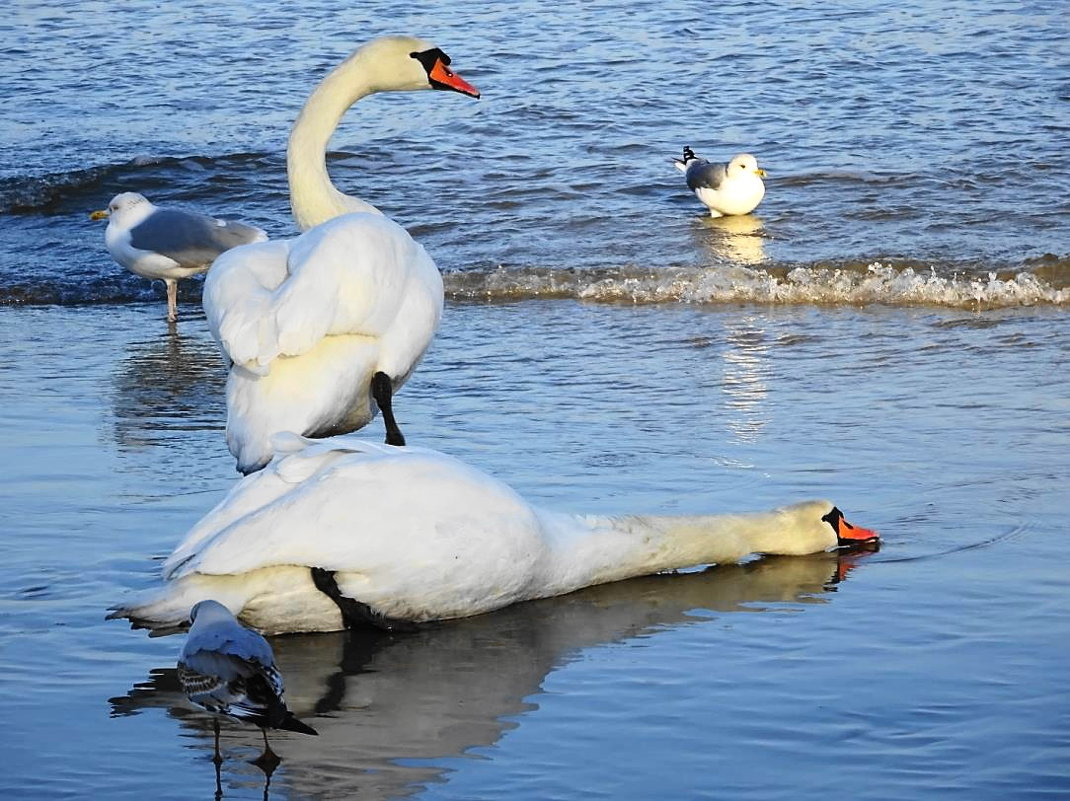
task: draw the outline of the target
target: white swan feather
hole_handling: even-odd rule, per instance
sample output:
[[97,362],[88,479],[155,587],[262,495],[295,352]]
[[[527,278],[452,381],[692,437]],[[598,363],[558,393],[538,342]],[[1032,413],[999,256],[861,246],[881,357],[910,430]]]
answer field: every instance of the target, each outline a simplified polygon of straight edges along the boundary
[[335,630],[345,626],[339,607],[313,584],[310,567],[332,571],[342,595],[368,605],[379,616],[416,622],[476,615],[521,601],[566,593],[587,586],[692,565],[734,562],[752,553],[808,554],[836,547],[838,530],[855,540],[876,539],[875,533],[848,525],[828,501],[811,501],[765,512],[679,517],[573,515],[544,510],[530,504],[505,483],[457,459],[429,448],[383,446],[346,435],[317,441],[291,436],[276,438],[280,450],[266,469],[242,479],[188,534],[163,565],[164,586],[118,609],[115,614],[155,628],[176,625],[196,600],[215,597],[250,625],[268,633]]
[[[425,250],[400,226],[371,205],[337,191],[326,170],[325,153],[331,135],[345,111],[359,99],[374,92],[445,88],[478,97],[478,92],[448,68],[449,57],[426,41],[407,37],[384,37],[362,46],[329,74],[311,95],[292,130],[287,156],[291,201],[296,221],[305,232],[294,239],[235,249],[218,259],[206,282],[203,301],[210,328],[230,366],[227,388],[227,443],[243,474],[260,469],[271,457],[271,436],[286,431],[309,436],[326,436],[358,430],[381,410],[388,412],[390,395],[408,379],[432,340],[442,314],[443,286],[437,267]],[[388,437],[404,442],[390,414],[386,414]],[[381,377],[377,396],[372,380]]]

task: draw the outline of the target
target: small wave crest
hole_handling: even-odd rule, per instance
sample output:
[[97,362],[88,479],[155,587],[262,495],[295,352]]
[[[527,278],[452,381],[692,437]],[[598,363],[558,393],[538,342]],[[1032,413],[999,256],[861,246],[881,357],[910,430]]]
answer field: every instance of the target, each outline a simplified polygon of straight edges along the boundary
[[[164,296],[162,282],[148,282],[123,271],[110,275],[82,275],[49,282],[13,280],[9,283],[0,287],[0,306],[41,306],[120,305],[143,302],[160,302]],[[200,282],[193,280],[182,281],[180,302],[196,302],[200,296]]]
[[73,170],[32,177],[20,176],[0,180],[0,213],[28,213],[47,209],[56,206],[64,197],[89,191],[111,180],[120,168],[117,164]]
[[258,165],[271,158],[262,153],[240,153],[216,157],[196,156],[174,157],[139,156],[124,162],[30,176],[22,175],[0,179],[0,213],[24,214],[52,210],[60,206],[66,199],[97,196],[103,193],[113,193],[123,186],[136,187],[138,191],[148,191],[154,188],[172,186],[183,172],[202,173]]
[[715,304],[744,303],[807,305],[864,305],[875,304],[992,309],[1018,306],[1070,304],[1070,290],[1055,287],[1027,270],[1012,275],[959,273],[943,276],[933,267],[927,272],[875,262],[861,268],[808,266],[778,270],[746,267],[562,269],[548,268],[499,268],[491,270],[450,272],[444,276],[447,294],[454,299],[500,301],[537,298],[569,298],[596,302],[646,304],[671,303]]

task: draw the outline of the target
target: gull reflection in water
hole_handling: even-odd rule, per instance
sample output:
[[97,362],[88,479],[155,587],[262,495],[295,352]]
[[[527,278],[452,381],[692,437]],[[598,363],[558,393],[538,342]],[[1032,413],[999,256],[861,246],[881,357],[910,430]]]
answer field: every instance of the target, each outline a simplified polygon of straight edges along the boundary
[[177,432],[221,428],[225,419],[224,403],[226,371],[215,343],[203,332],[186,333],[173,324],[166,331],[152,338],[132,343],[123,359],[118,362],[114,376],[113,408],[115,440],[120,449],[136,450],[155,445],[168,444]]
[[696,237],[701,239],[701,246],[712,254],[717,261],[746,266],[756,265],[765,261],[763,226],[762,219],[752,214],[714,218],[704,215],[695,230]]
[[[436,624],[411,634],[390,635],[361,632],[273,637],[277,665],[285,677],[289,709],[319,730],[318,738],[279,732],[275,737],[281,763],[271,782],[296,796],[377,799],[400,798],[431,782],[446,782],[450,769],[429,762],[462,757],[475,747],[494,745],[507,730],[523,724],[515,718],[538,707],[531,700],[550,672],[574,658],[579,651],[679,626],[700,624],[711,619],[703,610],[719,613],[760,613],[771,604],[823,605],[834,598],[835,586],[864,554],[823,554],[801,557],[764,557],[744,564],[719,566],[682,574],[662,574],[588,588],[569,595],[521,604],[488,615]],[[199,739],[198,748],[208,754],[214,749],[211,717],[194,709],[184,697],[173,667],[152,670],[147,681],[111,701],[113,716],[131,715],[151,706],[163,708]],[[247,748],[248,733],[236,725],[224,729],[223,744],[227,786],[248,787],[255,777],[254,768],[231,752]]]

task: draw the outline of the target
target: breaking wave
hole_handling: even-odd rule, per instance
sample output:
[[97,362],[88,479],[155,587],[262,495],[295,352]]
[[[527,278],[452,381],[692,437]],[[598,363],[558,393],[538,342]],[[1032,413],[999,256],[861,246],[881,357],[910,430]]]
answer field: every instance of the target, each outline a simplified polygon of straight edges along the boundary
[[[934,267],[927,270],[873,263],[860,268],[830,267],[755,268],[743,267],[570,269],[566,268],[504,268],[445,272],[444,279],[447,298],[456,301],[502,302],[537,299],[571,299],[591,302],[637,304],[758,304],[846,306],[874,305],[926,306],[983,310],[1027,306],[1070,306],[1070,289],[1057,286],[1033,272],[940,275]],[[0,286],[0,305],[44,305],[121,304],[161,298],[163,289],[121,271],[107,276],[85,276],[78,282]],[[193,279],[181,283],[183,297],[194,302],[200,299],[201,281]]]
[[874,262],[861,268],[839,267],[793,267],[780,270],[744,267],[663,268],[655,269],[627,268],[579,270],[540,268],[500,268],[492,270],[453,272],[445,274],[446,294],[453,299],[495,301],[540,298],[566,298],[609,303],[655,304],[662,303],[716,304],[746,303],[812,305],[917,305],[985,309],[1021,306],[1070,304],[1070,290],[1058,287],[1033,272],[940,275],[936,269],[920,270]]

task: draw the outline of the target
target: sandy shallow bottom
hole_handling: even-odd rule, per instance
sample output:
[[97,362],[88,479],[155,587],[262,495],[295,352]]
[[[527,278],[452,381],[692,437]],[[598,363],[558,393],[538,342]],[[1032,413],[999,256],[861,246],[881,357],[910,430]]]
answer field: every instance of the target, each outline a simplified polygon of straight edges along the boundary
[[[392,639],[328,635],[275,638],[291,704],[322,736],[273,735],[281,761],[268,787],[272,798],[776,798],[1064,798],[1070,791],[1070,709],[1063,684],[1070,643],[1065,537],[1070,454],[1066,369],[1070,322],[1064,313],[1028,309],[983,313],[916,309],[635,307],[535,301],[501,305],[451,305],[435,347],[398,399],[399,420],[410,440],[450,452],[489,470],[544,505],[573,511],[682,513],[763,508],[812,496],[828,497],[886,538],[882,552],[857,558],[772,559],[598,588]],[[173,670],[182,636],[155,638],[102,619],[109,603],[156,580],[157,562],[235,480],[223,440],[222,371],[202,318],[191,315],[169,333],[158,304],[120,307],[0,309],[0,530],[0,681],[5,709],[0,793],[19,798],[207,798],[215,789],[210,722],[179,696]],[[266,777],[247,761],[259,751],[259,734],[235,725],[224,727],[221,783],[226,798],[263,798]]]

